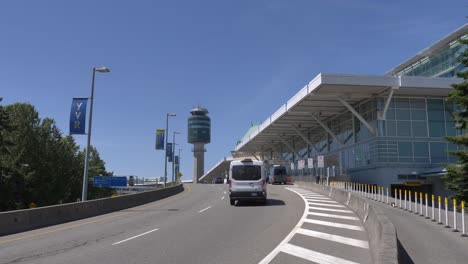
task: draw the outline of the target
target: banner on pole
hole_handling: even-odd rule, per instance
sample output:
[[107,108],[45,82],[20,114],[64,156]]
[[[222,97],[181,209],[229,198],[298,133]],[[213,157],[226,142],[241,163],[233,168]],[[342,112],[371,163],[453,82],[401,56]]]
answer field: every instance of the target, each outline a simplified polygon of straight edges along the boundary
[[72,102],[70,118],[70,135],[75,134],[85,134],[86,111],[88,97],[87,98],[73,98]]
[[174,161],[177,166],[179,163],[179,156],[174,156]]
[[166,148],[166,157],[168,158],[168,162],[172,162],[173,155],[172,152],[172,143],[167,143]]
[[156,132],[156,150],[163,150],[164,148],[164,144],[165,130],[163,129],[157,129]]
[[307,162],[308,166],[308,168],[313,168],[313,158],[308,158]]

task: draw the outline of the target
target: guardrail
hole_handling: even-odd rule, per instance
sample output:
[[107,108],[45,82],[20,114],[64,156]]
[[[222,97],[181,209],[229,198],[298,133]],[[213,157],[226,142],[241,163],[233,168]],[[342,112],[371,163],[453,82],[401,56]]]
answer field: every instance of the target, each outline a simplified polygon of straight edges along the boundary
[[373,206],[366,199],[347,190],[305,181],[299,181],[296,179],[295,184],[300,187],[308,189],[330,197],[346,205],[358,215],[358,216],[363,222],[369,236],[372,254],[374,262],[379,264],[388,263],[398,263],[398,252],[396,231],[395,228],[391,222],[385,215],[380,208]]
[[[461,237],[467,237],[465,225],[465,202],[461,200],[460,207],[460,213],[457,211],[458,200],[452,198],[450,209],[449,199],[446,197],[437,196],[437,204],[436,201],[436,195],[414,191],[414,197],[411,190],[395,188],[393,197],[391,194],[390,189],[370,184],[365,184],[352,182],[334,181],[329,184],[334,187],[346,190],[363,197],[387,204],[394,207],[419,215],[440,225],[443,225],[447,228],[451,228],[455,232],[460,232],[457,220],[460,214],[461,219]],[[449,215],[449,211],[452,211],[453,217],[452,226],[450,226]],[[442,217],[442,209],[444,212],[444,217]],[[444,202],[442,207],[442,197]],[[436,217],[436,209],[437,211],[437,220]]]
[[42,207],[31,209],[19,210],[0,213],[0,236],[12,234],[67,222],[95,216],[137,206],[162,199],[179,193],[184,190],[183,185],[180,184],[175,186],[167,188],[127,195],[110,198],[106,198],[87,201]]

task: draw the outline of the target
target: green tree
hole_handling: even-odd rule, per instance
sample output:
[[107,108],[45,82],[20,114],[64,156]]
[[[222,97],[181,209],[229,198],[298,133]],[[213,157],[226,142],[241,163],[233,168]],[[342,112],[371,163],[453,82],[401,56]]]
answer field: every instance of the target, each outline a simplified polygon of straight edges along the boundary
[[[446,187],[456,192],[456,194],[452,197],[458,200],[468,201],[468,136],[467,132],[468,122],[468,69],[467,71],[468,63],[468,49],[464,49],[459,60],[465,67],[463,71],[457,73],[458,77],[463,78],[463,82],[451,86],[455,89],[449,93],[448,100],[455,103],[458,107],[458,110],[454,112],[454,119],[457,129],[460,133],[456,136],[445,137],[448,141],[460,146],[459,150],[453,151],[449,153],[458,157],[457,163],[446,165],[447,174],[444,178],[446,181]],[[459,41],[466,48],[468,45],[468,39],[463,39]]]

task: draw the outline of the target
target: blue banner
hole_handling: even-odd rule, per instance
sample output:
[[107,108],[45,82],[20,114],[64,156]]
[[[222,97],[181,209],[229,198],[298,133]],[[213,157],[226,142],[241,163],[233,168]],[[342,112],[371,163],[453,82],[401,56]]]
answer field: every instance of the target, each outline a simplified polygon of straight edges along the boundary
[[123,187],[127,186],[127,177],[125,176],[94,176],[93,179],[93,186],[96,187]]
[[174,156],[174,161],[177,166],[179,163],[179,156]]
[[164,144],[165,130],[163,129],[157,129],[156,134],[156,150],[163,150],[164,148]]
[[70,135],[75,134],[85,134],[86,111],[87,103],[88,98],[73,98],[70,117]]
[[166,150],[166,155],[168,159],[168,162],[172,162],[172,155],[173,157],[172,150],[172,143],[167,143]]

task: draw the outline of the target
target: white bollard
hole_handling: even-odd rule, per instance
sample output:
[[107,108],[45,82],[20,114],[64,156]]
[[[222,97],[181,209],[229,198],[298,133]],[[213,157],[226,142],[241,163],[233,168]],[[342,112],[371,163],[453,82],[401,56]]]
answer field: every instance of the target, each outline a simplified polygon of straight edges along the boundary
[[467,237],[467,235],[465,229],[465,204],[463,200],[461,203],[462,222],[462,232],[461,236],[463,237]]
[[403,190],[399,189],[399,207],[401,210],[402,206],[402,191]]
[[425,215],[423,213],[423,196],[421,191],[420,194],[420,216],[421,216]]
[[426,192],[425,197],[425,204],[426,202],[425,207],[425,216],[426,214],[425,218],[428,219],[429,219],[428,214],[428,195]]
[[394,202],[395,208],[397,205],[397,198],[398,192],[397,194],[397,190],[395,187],[394,192]]
[[456,203],[456,199],[453,199],[453,215],[454,221],[453,221],[454,223],[453,232],[458,232],[457,227],[457,219],[456,215],[457,217]]
[[387,186],[386,191],[387,197],[386,201],[388,205],[389,203],[389,189]]
[[404,210],[407,210],[407,190],[404,190]]
[[441,196],[438,196],[438,224],[442,224],[441,215]]
[[412,212],[412,202],[411,189],[408,194],[409,194],[409,211]]
[[445,197],[445,202],[444,200],[445,204],[445,226],[446,228],[450,228],[448,220],[448,198]]
[[436,221],[435,218],[435,197],[433,193],[431,196],[432,205],[431,203],[432,211],[432,221]]

